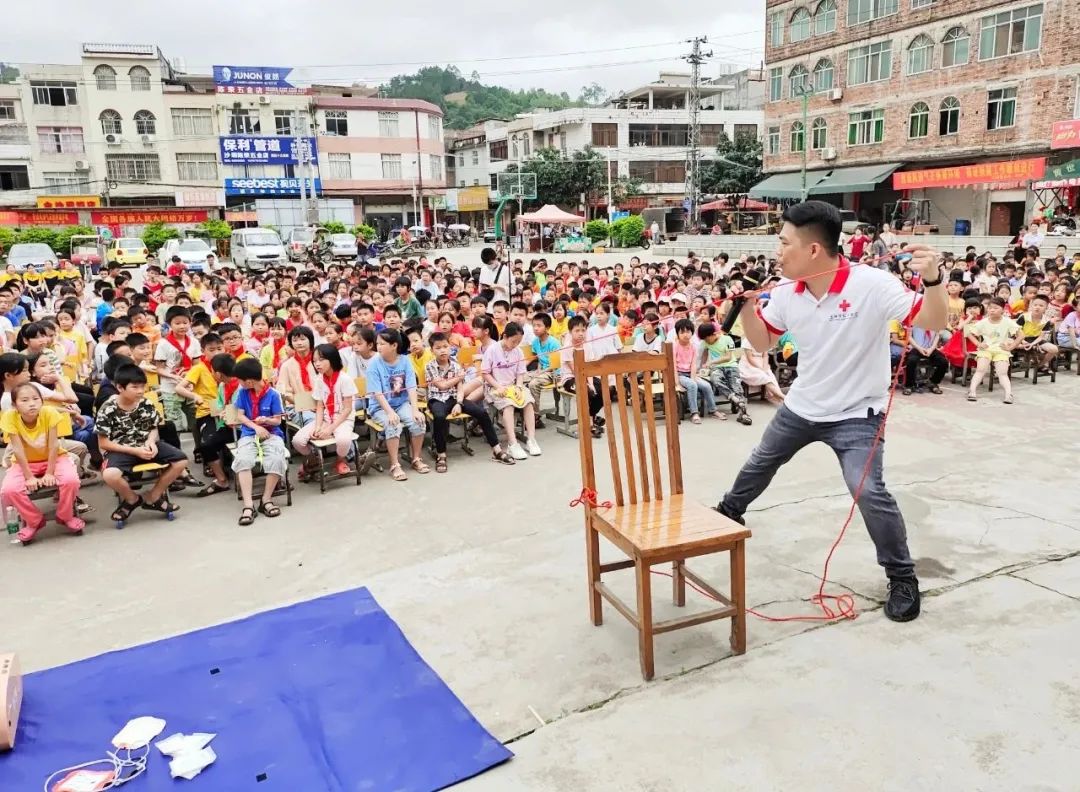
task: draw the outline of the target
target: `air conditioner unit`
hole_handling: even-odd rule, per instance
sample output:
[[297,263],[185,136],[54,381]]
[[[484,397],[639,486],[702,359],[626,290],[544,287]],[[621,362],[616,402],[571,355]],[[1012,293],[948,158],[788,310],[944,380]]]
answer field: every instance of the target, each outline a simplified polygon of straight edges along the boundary
[[843,89],[838,87],[832,89],[830,95],[830,99],[834,101],[840,101],[843,97]]
[[87,161],[82,160],[78,160],[74,162],[74,169],[77,171],[85,171],[89,170],[89,166]]
[[153,144],[154,139],[152,135],[146,134],[140,135],[140,139],[143,144],[148,146]]
[[260,95],[258,98],[258,103],[262,105],[269,105],[271,102],[270,97],[265,95]]
[[105,142],[109,145],[119,145],[122,141],[119,135],[111,134],[106,134],[105,137]]
[[821,156],[823,160],[831,161],[836,159],[837,153],[835,148],[830,147],[822,149]]

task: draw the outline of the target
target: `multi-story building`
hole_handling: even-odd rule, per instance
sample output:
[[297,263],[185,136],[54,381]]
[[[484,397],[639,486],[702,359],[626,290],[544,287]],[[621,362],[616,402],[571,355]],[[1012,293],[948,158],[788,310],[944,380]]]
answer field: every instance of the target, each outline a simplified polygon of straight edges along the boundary
[[808,196],[830,200],[873,222],[909,218],[939,226],[942,232],[952,233],[957,220],[967,221],[975,234],[1012,234],[1035,207],[1028,185],[1065,154],[1050,150],[1052,124],[1077,116],[1080,61],[1073,51],[1080,29],[1075,3],[1056,0],[767,0],[765,143],[764,167],[770,177],[750,193],[758,198],[799,199],[805,161]]
[[[53,195],[78,196],[102,205],[97,212],[81,214],[78,220],[117,227],[116,232],[138,234],[145,223],[156,219],[179,224],[220,216],[225,208],[253,210],[273,202],[277,218],[302,217],[288,208],[300,194],[301,173],[306,173],[305,191],[315,190],[335,219],[371,223],[387,230],[404,224],[431,222],[433,205],[445,192],[442,112],[437,106],[421,101],[374,98],[372,89],[321,85],[280,92],[271,90],[223,91],[211,75],[189,75],[169,62],[156,46],[84,44],[79,65],[21,65],[18,83],[0,86],[0,205],[25,211],[0,215],[0,222],[67,224],[72,215],[31,210]],[[311,158],[297,157],[310,150]]]

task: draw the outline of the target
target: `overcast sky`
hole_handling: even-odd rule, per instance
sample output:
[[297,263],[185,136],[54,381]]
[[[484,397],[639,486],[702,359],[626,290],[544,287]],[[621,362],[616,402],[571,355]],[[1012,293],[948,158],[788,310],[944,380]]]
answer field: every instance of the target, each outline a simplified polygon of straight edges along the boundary
[[[597,81],[612,93],[652,80],[661,69],[689,68],[678,57],[690,47],[682,41],[696,35],[707,35],[715,57],[704,73],[715,76],[721,62],[758,66],[764,43],[764,0],[742,0],[726,11],[720,4],[625,0],[590,3],[579,0],[543,0],[531,14],[521,4],[477,2],[357,2],[353,0],[311,0],[305,3],[276,0],[185,0],[175,4],[129,0],[47,0],[43,3],[10,0],[4,8],[4,25],[0,33],[0,61],[32,63],[78,63],[80,42],[157,43],[168,59],[182,58],[190,72],[209,72],[213,64],[292,66],[299,83],[315,81],[376,84],[396,74],[415,71],[421,65],[455,65],[466,75],[476,70],[484,82],[515,88],[539,87],[576,96],[582,86]],[[581,54],[537,58],[532,56],[572,52]]]

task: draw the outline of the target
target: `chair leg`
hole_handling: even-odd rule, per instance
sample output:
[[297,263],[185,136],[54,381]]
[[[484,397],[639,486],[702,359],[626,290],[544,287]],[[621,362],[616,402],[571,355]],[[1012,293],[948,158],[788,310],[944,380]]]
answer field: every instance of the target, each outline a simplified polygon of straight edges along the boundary
[[736,609],[736,614],[732,617],[730,642],[732,650],[735,654],[744,654],[746,649],[746,614],[745,591],[745,540],[739,540],[729,552],[730,558],[731,599]]
[[599,534],[587,519],[586,524],[586,551],[588,582],[590,617],[595,627],[603,624],[602,603],[602,598],[595,584],[600,581],[599,538]]
[[637,611],[639,635],[639,652],[642,676],[645,681],[650,681],[654,676],[653,626],[651,594],[651,573],[650,568],[642,559],[637,559],[635,570],[637,581]]
[[673,601],[676,606],[681,607],[685,606],[686,600],[686,580],[683,572],[684,560],[675,560],[672,565]]

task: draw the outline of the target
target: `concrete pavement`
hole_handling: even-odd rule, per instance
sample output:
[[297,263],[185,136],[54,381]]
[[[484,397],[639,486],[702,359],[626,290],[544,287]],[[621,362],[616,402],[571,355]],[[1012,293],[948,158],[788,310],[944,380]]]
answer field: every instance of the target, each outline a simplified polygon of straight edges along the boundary
[[[101,489],[90,491],[98,519],[80,540],[49,533],[30,548],[0,547],[0,573],[12,606],[0,611],[0,643],[19,652],[30,670],[173,634],[336,590],[367,585],[423,655],[487,727],[519,753],[515,760],[461,786],[462,790],[943,789],[1074,789],[1080,741],[1080,685],[1074,678],[1080,634],[1080,526],[1074,506],[1076,434],[1048,429],[1080,396],[1080,377],[1063,373],[1055,384],[1016,383],[1017,405],[1001,405],[998,390],[969,405],[956,385],[941,396],[898,397],[885,444],[887,478],[905,513],[925,595],[923,617],[909,625],[891,624],[880,613],[886,583],[858,518],[833,561],[829,591],[854,591],[861,615],[858,620],[829,626],[750,620],[748,654],[731,658],[724,622],[657,637],[657,681],[641,683],[634,630],[609,608],[600,629],[588,622],[580,512],[566,506],[580,488],[577,443],[548,429],[540,434],[545,456],[507,468],[452,452],[450,474],[412,475],[404,485],[376,475],[358,488],[342,481],[325,497],[305,486],[282,518],[237,528],[238,503],[227,494],[200,501],[186,496],[177,522],[139,514],[120,532],[107,523],[110,501]],[[824,446],[812,446],[785,467],[748,517],[755,534],[747,546],[749,603],[775,615],[809,613],[821,564],[850,504],[835,460]],[[753,403],[754,427],[708,422],[680,427],[687,494],[713,504],[763,430],[773,408]],[[694,564],[707,579],[726,583],[725,562]],[[656,618],[673,615],[662,580],[656,579]],[[633,581],[618,572],[611,578],[618,593],[629,596]],[[707,605],[691,593],[688,608]]]

